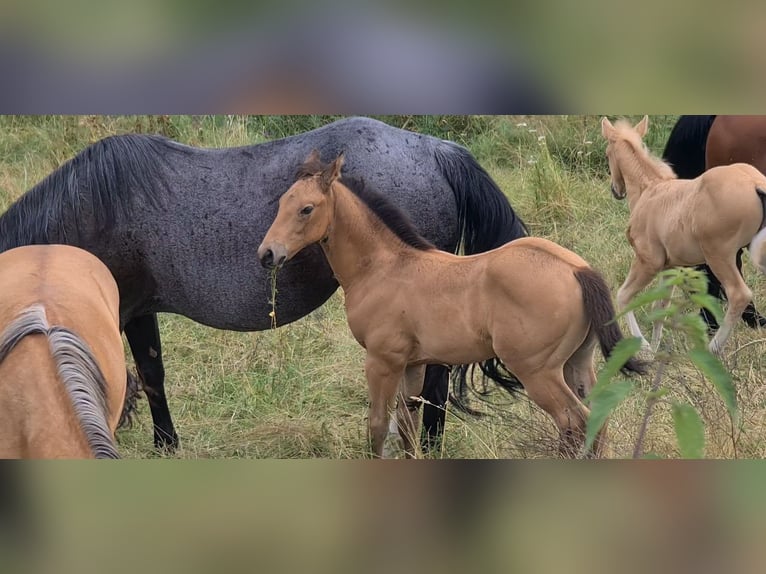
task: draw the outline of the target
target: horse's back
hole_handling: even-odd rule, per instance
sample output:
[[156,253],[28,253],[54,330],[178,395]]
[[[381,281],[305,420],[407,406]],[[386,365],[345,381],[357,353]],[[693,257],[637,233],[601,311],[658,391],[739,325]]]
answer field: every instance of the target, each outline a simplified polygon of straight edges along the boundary
[[514,240],[506,245],[511,252],[517,252],[528,258],[533,253],[542,253],[567,265],[576,268],[585,267],[589,267],[589,263],[576,253],[561,245],[547,239],[539,237],[525,237]]
[[30,245],[9,250],[0,254],[0,290],[5,295],[0,301],[0,317],[5,324],[13,314],[34,303],[43,303],[51,323],[74,327],[97,316],[106,326],[119,328],[119,293],[117,285],[109,270],[98,258],[86,251],[69,245]]
[[[90,349],[100,370],[108,384],[107,397],[110,410],[110,426],[116,426],[124,397],[126,372],[123,346],[119,322],[119,294],[116,282],[106,266],[90,253],[75,247],[64,245],[33,245],[11,249],[0,254],[0,290],[4,295],[0,301],[0,338],[4,335],[10,323],[17,319],[20,313],[37,305],[42,307],[47,324],[52,327],[63,327],[84,341]],[[40,357],[49,357],[50,352],[46,346]]]

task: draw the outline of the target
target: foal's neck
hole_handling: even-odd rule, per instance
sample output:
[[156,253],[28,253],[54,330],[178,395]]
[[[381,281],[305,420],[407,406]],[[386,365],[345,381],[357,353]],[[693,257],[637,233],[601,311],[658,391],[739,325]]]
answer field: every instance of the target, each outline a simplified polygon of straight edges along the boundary
[[631,210],[646,190],[662,181],[675,178],[671,168],[645,150],[637,150],[630,145],[630,154],[625,154],[621,167],[626,189],[627,197]]
[[334,185],[332,189],[333,214],[326,239],[320,243],[337,280],[346,292],[354,283],[365,276],[373,268],[378,269],[395,259],[398,253],[403,249],[407,249],[387,226],[378,220],[364,203],[343,185]]

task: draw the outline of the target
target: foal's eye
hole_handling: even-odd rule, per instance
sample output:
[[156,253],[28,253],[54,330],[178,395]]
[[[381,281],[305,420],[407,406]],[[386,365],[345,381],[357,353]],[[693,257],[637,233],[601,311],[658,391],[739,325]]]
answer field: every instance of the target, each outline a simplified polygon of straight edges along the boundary
[[314,206],[310,205],[306,206],[300,210],[300,214],[304,216],[310,215],[314,208]]

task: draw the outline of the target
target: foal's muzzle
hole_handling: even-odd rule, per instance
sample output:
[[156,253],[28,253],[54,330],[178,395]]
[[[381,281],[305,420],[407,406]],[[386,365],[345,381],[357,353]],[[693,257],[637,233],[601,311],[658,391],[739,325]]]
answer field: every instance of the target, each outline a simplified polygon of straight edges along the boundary
[[268,246],[264,244],[261,245],[258,250],[258,257],[263,267],[268,268],[279,268],[287,261],[287,250],[282,244],[275,243]]
[[620,200],[624,199],[625,195],[624,191],[618,191],[614,183],[612,183],[611,186],[611,192],[614,198]]

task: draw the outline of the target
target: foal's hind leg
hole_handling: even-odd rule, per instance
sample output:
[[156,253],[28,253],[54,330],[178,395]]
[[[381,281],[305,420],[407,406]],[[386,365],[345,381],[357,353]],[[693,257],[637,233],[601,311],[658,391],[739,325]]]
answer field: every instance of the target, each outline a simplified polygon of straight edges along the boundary
[[718,256],[711,256],[707,262],[714,274],[720,279],[721,283],[727,294],[728,307],[722,324],[709,346],[710,351],[716,354],[720,354],[735,325],[741,316],[748,303],[752,301],[752,293],[745,283],[734,262],[729,258]]
[[[749,327],[753,328],[766,327],[766,318],[757,311],[752,300],[747,305],[742,315],[742,319]],[[737,253],[736,264],[738,270],[741,277],[743,277],[742,268],[742,259],[743,249],[739,249]]]
[[156,314],[150,314],[131,319],[125,326],[124,330],[134,358],[139,375],[149,403],[154,426],[154,443],[156,448],[167,450],[171,452],[177,448],[179,442],[168,407],[164,384],[165,375],[162,357],[160,338]]
[[530,373],[518,373],[518,378],[522,383],[527,394],[535,403],[552,417],[560,432],[560,454],[565,457],[575,457],[579,455],[584,444],[585,427],[589,414],[588,410],[572,391],[565,381],[563,370],[559,368],[541,370]]
[[[594,352],[597,341],[596,337],[591,336],[573,355],[565,364],[563,371],[565,381],[577,398],[583,401],[587,398],[596,383],[596,376],[593,364]],[[598,433],[594,443],[592,455],[597,457],[602,455],[604,446],[606,442],[606,423]]]

